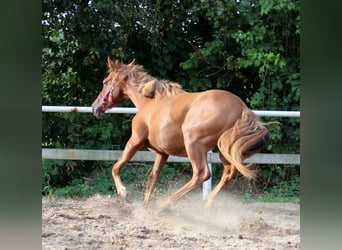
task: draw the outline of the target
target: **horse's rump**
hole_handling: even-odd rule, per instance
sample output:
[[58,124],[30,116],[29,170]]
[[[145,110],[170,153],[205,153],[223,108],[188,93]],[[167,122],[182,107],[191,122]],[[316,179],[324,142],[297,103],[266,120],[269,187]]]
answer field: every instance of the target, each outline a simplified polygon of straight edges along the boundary
[[255,178],[256,174],[255,170],[249,169],[252,164],[246,165],[243,164],[243,160],[252,155],[258,152],[268,143],[269,139],[269,133],[266,127],[258,119],[254,113],[250,110],[246,108],[243,111],[240,119],[238,119],[232,128],[224,132],[220,137],[218,141],[218,147],[221,153],[225,159],[235,167],[236,167],[239,172],[248,178]]

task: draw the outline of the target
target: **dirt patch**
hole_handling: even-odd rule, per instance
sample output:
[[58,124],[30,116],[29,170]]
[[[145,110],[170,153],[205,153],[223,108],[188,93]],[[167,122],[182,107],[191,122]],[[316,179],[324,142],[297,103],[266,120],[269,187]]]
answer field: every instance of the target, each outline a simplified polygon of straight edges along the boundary
[[206,211],[200,193],[195,193],[179,201],[168,213],[162,212],[159,206],[160,201],[154,201],[146,208],[142,208],[142,202],[135,198],[131,204],[124,203],[117,197],[106,197],[97,195],[87,199],[56,199],[50,200],[43,198],[42,203],[42,249],[49,249],[177,249],[263,249],[293,249],[300,248],[300,208],[299,204],[285,203],[244,203],[238,200],[222,195],[215,200],[213,208]]

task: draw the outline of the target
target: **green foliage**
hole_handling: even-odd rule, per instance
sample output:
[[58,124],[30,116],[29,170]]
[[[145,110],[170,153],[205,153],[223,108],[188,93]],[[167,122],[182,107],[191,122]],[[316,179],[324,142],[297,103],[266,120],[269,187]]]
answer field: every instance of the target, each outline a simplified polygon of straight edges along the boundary
[[[80,176],[77,178],[70,178],[67,185],[61,186],[56,185],[52,180],[59,181],[55,179],[64,176],[50,168],[56,166],[56,162],[44,161],[43,164],[43,172],[46,174],[42,180],[42,185],[43,195],[54,197],[79,197],[90,196],[94,194],[111,195],[115,194],[116,190],[111,173],[111,164],[99,165],[100,170],[94,171],[88,177]],[[122,171],[121,178],[124,183],[128,186],[129,191],[143,196],[145,189],[145,184],[152,166],[145,164],[128,164],[128,166]],[[180,169],[166,164],[163,168],[157,183],[156,192],[165,192],[168,186],[179,179],[183,174]],[[59,164],[63,167],[65,166],[65,161],[61,161]],[[74,169],[69,171],[74,173]],[[66,180],[62,180],[61,182],[66,182]]]
[[293,202],[300,202],[300,175],[298,166],[288,165],[269,165],[267,166],[263,166],[259,168],[260,174],[255,184],[257,187],[257,192],[247,192],[249,193],[245,198],[254,200],[255,199],[265,202],[284,202],[288,201]]
[[[239,194],[245,201],[278,202],[300,202],[300,179],[299,166],[289,165],[255,165],[259,173],[256,180],[249,180],[243,177],[239,174],[227,185],[226,189],[230,190],[233,193]],[[222,167],[218,164],[213,164],[213,170],[212,177],[213,185],[216,185],[220,180],[222,173]]]
[[74,179],[69,185],[61,188],[55,189],[52,195],[52,196],[57,197],[72,197],[83,196],[88,197],[92,195],[93,193],[91,187],[82,179]]
[[285,181],[279,181],[276,185],[272,187],[266,188],[261,192],[256,195],[252,195],[251,193],[247,193],[250,194],[246,196],[248,196],[250,200],[255,200],[255,199],[262,202],[292,202],[299,203],[300,201],[300,180],[298,175],[293,175],[291,180]]
[[[300,102],[300,73],[299,62],[300,10],[299,1],[295,0],[270,1],[266,0],[252,1],[215,0],[211,1],[146,1],[131,0],[123,1],[53,1],[43,0],[42,19],[42,105],[90,106],[100,90],[102,80],[106,74],[107,69],[105,64],[107,56],[127,63],[134,58],[154,76],[180,82],[186,91],[199,91],[215,88],[228,90],[240,96],[252,109],[263,110],[299,110]],[[102,121],[89,114],[66,113],[43,113],[42,147],[58,148],[117,149],[122,149],[130,134],[130,122],[133,115],[107,115]],[[44,160],[42,170],[42,193],[47,194],[52,190],[73,185],[75,189],[61,191],[69,194],[100,192],[109,192],[113,190],[109,173],[103,171],[99,164],[92,161],[52,161]],[[270,127],[272,143],[264,151],[279,153],[298,153],[300,140],[299,131],[299,118],[283,118],[278,120],[283,125]],[[161,184],[177,177],[179,173],[189,172],[187,165],[178,164],[179,170],[171,165],[164,168],[167,177],[161,175]],[[139,178],[145,182],[148,171],[139,167],[122,173],[127,180]],[[298,171],[290,174],[296,177],[300,175]],[[99,179],[104,178],[103,184],[97,181],[97,174]],[[128,100],[122,106],[132,106]],[[89,190],[88,178],[93,180]],[[281,184],[282,180],[275,180],[274,184]],[[278,172],[274,170],[271,174],[277,176]],[[277,168],[272,166],[265,169]]]

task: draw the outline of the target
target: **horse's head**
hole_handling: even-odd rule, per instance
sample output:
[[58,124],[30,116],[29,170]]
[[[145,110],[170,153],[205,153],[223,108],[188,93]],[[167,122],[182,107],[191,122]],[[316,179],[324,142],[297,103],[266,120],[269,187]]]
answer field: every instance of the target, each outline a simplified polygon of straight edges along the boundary
[[108,66],[109,72],[107,77],[103,81],[103,87],[101,91],[96,99],[92,105],[93,114],[98,118],[100,118],[104,116],[105,111],[112,108],[118,104],[122,103],[127,97],[123,91],[124,87],[126,78],[127,80],[127,75],[121,74],[123,70],[126,65],[122,64],[118,62],[113,62],[108,56]]

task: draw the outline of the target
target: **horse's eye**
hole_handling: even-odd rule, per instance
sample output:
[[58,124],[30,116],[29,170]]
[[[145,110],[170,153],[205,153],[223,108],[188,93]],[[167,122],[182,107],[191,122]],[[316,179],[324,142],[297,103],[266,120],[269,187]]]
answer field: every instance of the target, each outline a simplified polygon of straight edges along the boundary
[[107,84],[109,81],[108,77],[103,80],[103,84],[104,86],[107,85]]

